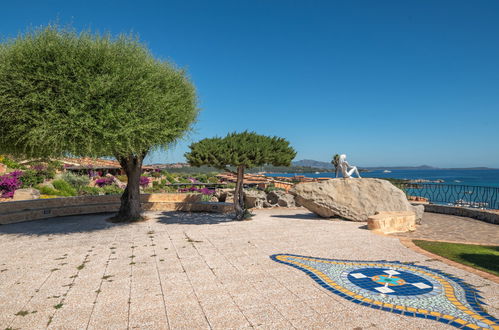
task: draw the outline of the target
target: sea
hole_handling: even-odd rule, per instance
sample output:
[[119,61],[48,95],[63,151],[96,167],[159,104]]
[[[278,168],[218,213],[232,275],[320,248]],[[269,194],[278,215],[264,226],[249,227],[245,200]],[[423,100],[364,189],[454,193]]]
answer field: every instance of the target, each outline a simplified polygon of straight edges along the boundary
[[[494,187],[499,187],[499,169],[394,169],[389,172],[382,170],[374,170],[367,172],[362,172],[360,176],[371,178],[390,178],[416,180],[420,179],[432,181],[443,180],[442,184],[467,185],[471,186]],[[323,177],[335,177],[335,172],[321,172],[319,173],[266,173],[267,176],[274,176],[291,177],[295,175],[301,175],[312,178]]]
[[[431,203],[486,209],[499,209],[499,169],[394,169],[389,171],[383,170],[374,170],[367,172],[361,172],[361,177],[374,178],[387,178],[417,180],[427,180],[433,184],[423,185],[416,185],[404,188],[406,193],[411,196],[426,197]],[[323,177],[335,177],[335,172],[321,172],[319,173],[266,173],[267,176],[276,176],[291,177],[295,175],[301,175],[312,178]]]

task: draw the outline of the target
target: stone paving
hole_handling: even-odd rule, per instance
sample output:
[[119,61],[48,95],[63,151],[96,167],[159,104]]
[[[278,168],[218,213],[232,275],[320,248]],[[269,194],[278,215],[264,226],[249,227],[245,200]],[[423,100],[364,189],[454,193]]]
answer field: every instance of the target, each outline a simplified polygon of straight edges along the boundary
[[150,221],[125,225],[111,224],[104,221],[110,215],[75,216],[0,226],[0,329],[204,329],[253,328],[280,329],[352,329],[371,328],[394,329],[451,328],[447,325],[430,320],[398,315],[352,303],[325,289],[301,271],[271,260],[270,255],[282,253],[350,260],[387,260],[407,262],[439,269],[461,278],[481,291],[487,312],[495,317],[499,316],[499,285],[475,275],[428,258],[403,246],[396,237],[376,235],[364,228],[363,224],[345,221],[319,219],[302,209],[259,210],[252,221],[236,222],[218,214],[150,213]]
[[424,213],[422,223],[415,232],[403,233],[395,234],[398,236],[416,239],[438,240],[455,242],[499,245],[499,225],[489,223],[474,219],[450,215],[431,213]]

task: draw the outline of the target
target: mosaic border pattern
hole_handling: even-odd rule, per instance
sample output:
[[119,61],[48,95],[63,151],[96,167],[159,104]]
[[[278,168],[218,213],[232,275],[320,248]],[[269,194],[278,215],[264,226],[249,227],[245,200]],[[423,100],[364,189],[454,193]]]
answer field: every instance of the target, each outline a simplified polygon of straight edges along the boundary
[[[461,279],[439,270],[428,267],[395,261],[378,260],[374,261],[343,260],[311,257],[291,254],[275,254],[269,257],[274,261],[288,265],[304,272],[324,288],[345,299],[360,305],[401,315],[433,320],[463,329],[499,329],[499,320],[484,311],[480,305],[485,305],[479,290],[473,288]],[[307,264],[313,262],[334,266],[347,266],[363,268],[368,267],[394,267],[403,271],[415,272],[425,278],[430,279],[432,283],[438,283],[441,288],[441,294],[460,312],[465,313],[467,317],[472,319],[473,322],[450,315],[427,309],[406,306],[411,303],[411,299],[404,299],[405,305],[389,303],[370,298],[359,292],[352,292],[352,287],[338,284],[322,271]],[[464,295],[458,294],[455,289],[461,289]]]

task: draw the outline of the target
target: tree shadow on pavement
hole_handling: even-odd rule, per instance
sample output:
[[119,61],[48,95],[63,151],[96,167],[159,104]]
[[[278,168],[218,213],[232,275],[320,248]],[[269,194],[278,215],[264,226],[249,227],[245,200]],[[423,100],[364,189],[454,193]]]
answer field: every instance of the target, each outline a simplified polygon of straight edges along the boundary
[[176,224],[195,225],[214,224],[227,223],[235,221],[233,214],[207,213],[192,213],[182,212],[168,211],[166,212],[161,212],[161,214],[156,217],[157,222],[165,224]]
[[32,235],[39,236],[46,235],[69,234],[106,230],[114,227],[126,225],[130,223],[111,223],[105,220],[107,219],[115,213],[101,213],[99,214],[79,215],[73,216],[57,217],[46,219],[36,220],[4,225],[0,225],[0,234],[25,235]]
[[288,214],[279,214],[271,215],[271,217],[289,219],[311,220],[329,220],[331,219],[322,218],[311,212],[310,213],[306,213]]

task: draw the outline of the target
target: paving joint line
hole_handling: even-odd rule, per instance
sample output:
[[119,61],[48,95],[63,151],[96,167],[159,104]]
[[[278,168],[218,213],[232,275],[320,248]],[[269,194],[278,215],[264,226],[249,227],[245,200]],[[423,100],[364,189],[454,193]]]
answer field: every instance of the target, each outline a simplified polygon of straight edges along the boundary
[[206,315],[206,313],[201,303],[190,278],[190,277],[187,272],[178,253],[178,250],[173,241],[169,232],[167,230],[166,232],[170,241],[172,245],[175,250],[176,255],[179,261],[183,271],[186,275],[187,279],[196,298],[197,302],[201,309],[203,313],[203,315],[210,329],[214,329],[213,328]]
[[103,275],[99,284],[93,304],[92,308],[87,324],[86,329],[88,329],[96,306],[99,295],[101,291],[102,283],[103,285],[105,274],[106,276],[108,266],[110,262],[110,259],[112,255],[113,250],[111,250],[108,256],[104,269]]
[[[240,306],[239,306],[235,300],[233,295],[230,292],[225,286],[223,282],[216,274],[206,261],[204,257],[199,253],[199,251],[193,242],[191,242],[191,243],[198,254],[203,261],[208,267],[217,280],[222,286],[228,294],[232,301],[251,327],[254,328],[253,324],[252,323],[247,317],[244,313]],[[205,238],[207,237],[203,234],[202,234]]]
[[[159,269],[157,260],[158,256],[157,257],[156,252],[154,240],[154,236],[150,234],[150,240],[152,245],[155,263],[155,266],[159,283],[160,288],[162,296],[163,306],[164,306],[165,316],[167,321],[167,325],[168,329],[171,329],[170,323],[168,315],[163,287],[162,283]],[[151,228],[149,223],[148,226],[149,232],[151,232]]]

